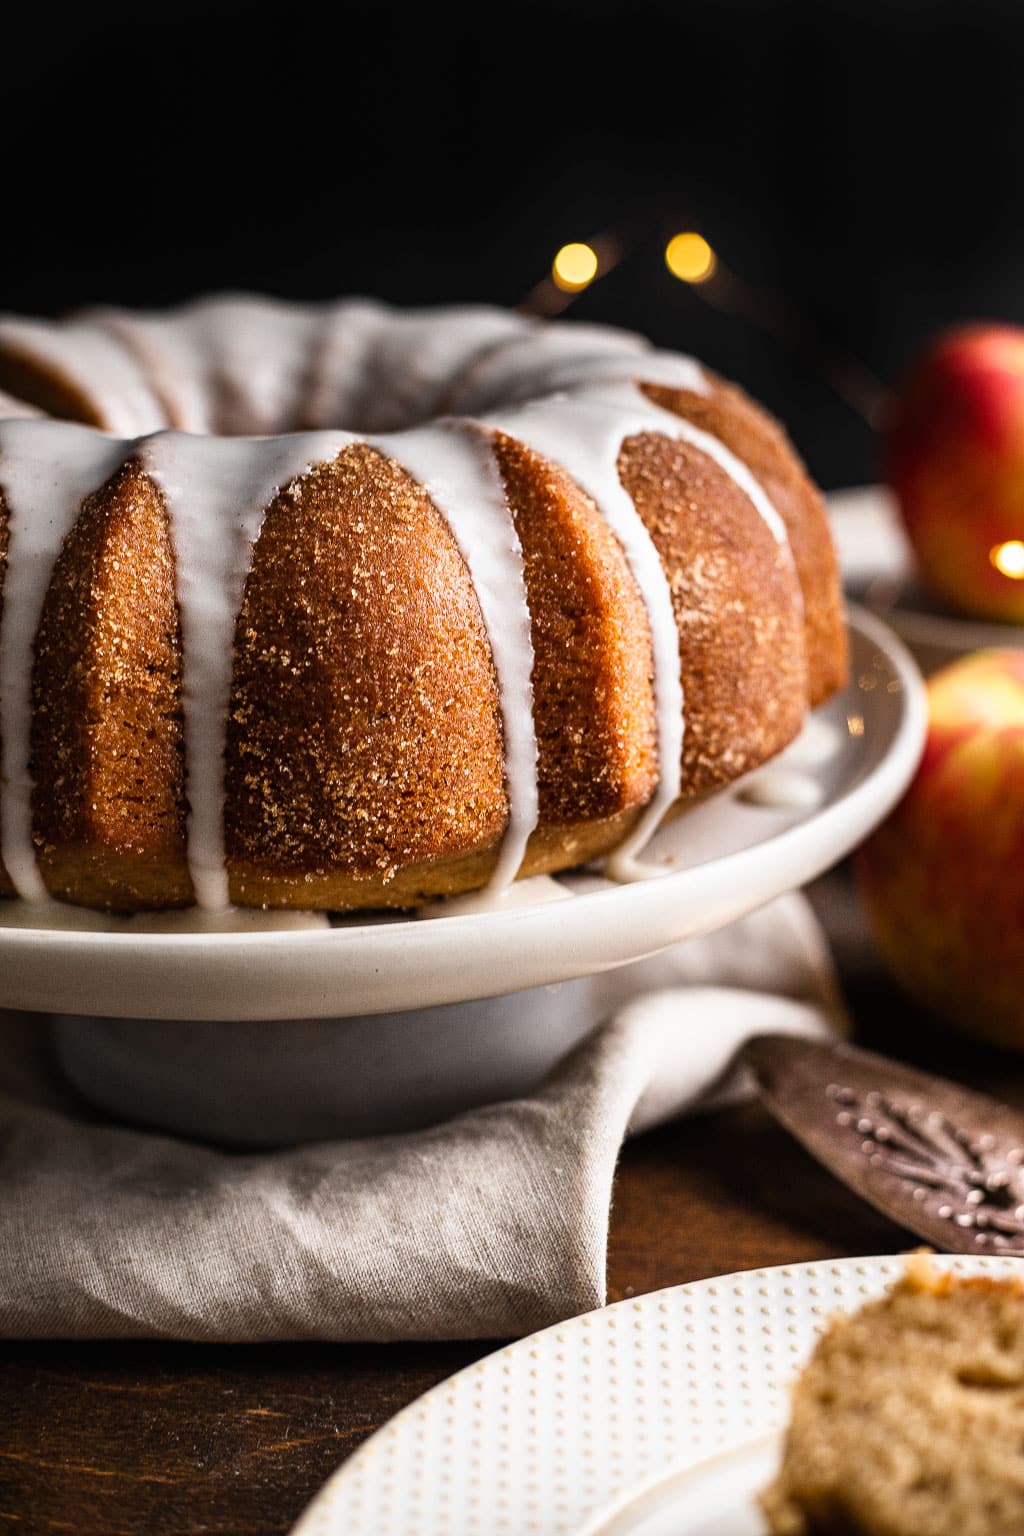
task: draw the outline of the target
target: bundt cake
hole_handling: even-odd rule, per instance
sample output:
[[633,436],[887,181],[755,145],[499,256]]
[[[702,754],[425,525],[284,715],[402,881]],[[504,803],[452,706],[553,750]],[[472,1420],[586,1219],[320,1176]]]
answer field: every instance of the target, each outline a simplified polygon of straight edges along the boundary
[[796,1386],[781,1471],[761,1500],[773,1536],[1019,1536],[1024,1529],[1024,1290],[1019,1279],[959,1278],[917,1262],[889,1295],[831,1323]]
[[836,566],[820,498],[778,426],[747,398],[688,359],[655,351],[633,334],[479,308],[400,313],[368,300],[306,307],[229,295],[158,315],[96,309],[60,323],[0,318],[0,891],[124,912],[195,904],[335,909],[402,907],[608,856],[619,878],[642,874],[641,849],[666,813],[735,780],[779,751],[846,676],[845,636]]

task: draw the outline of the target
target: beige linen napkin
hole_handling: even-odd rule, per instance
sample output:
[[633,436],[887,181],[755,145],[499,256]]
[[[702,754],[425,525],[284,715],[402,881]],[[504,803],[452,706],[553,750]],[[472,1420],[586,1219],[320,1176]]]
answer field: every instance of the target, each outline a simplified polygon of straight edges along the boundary
[[232,1153],[94,1121],[62,1086],[47,1056],[43,1023],[32,1015],[0,1015],[0,1333],[9,1337],[171,1337],[200,1340],[386,1340],[517,1336],[603,1303],[610,1198],[616,1161],[623,1137],[742,1086],[722,1078],[740,1041],[762,1029],[818,1033],[844,1027],[827,945],[803,897],[791,894],[732,927],[605,977],[606,1023],[568,1056],[533,1096],[472,1111],[444,1124],[411,1134],[314,1144],[272,1153]]

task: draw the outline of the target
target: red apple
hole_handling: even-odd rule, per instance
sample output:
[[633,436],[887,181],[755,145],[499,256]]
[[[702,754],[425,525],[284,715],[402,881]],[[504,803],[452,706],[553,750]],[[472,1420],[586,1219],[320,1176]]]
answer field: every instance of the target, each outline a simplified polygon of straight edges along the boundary
[[860,850],[856,863],[859,887],[880,949],[893,974],[911,995],[952,1024],[974,1034],[1024,1051],[1024,649],[980,651],[934,674],[929,681],[929,732],[922,763],[903,801]]
[[981,324],[953,330],[937,338],[916,365],[898,402],[886,441],[886,475],[897,499],[923,580],[935,595],[957,610],[980,617],[1024,623],[1024,329]]

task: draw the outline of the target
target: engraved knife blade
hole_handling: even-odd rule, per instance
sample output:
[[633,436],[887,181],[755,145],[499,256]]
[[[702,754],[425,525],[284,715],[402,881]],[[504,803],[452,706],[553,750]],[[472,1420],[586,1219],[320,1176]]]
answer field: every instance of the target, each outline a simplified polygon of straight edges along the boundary
[[937,1248],[954,1252],[1024,1255],[1024,1115],[1009,1106],[954,1083],[847,1044],[830,1044],[783,1035],[760,1035],[745,1043],[736,1059],[750,1070],[768,1111],[824,1166],[873,1206]]

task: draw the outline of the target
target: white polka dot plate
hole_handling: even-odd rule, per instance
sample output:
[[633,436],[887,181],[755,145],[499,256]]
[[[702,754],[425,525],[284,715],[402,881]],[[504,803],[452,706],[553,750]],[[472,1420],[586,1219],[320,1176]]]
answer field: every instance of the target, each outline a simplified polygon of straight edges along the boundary
[[[553,1536],[765,1536],[756,1498],[773,1473],[788,1412],[788,1388],[831,1314],[857,1307],[900,1277],[903,1260],[894,1255],[750,1271],[655,1292],[568,1321],[497,1351],[433,1389],[390,1421],[341,1467],[302,1517],[292,1536]],[[934,1262],[962,1273],[1024,1273],[1024,1260],[938,1257]]]

